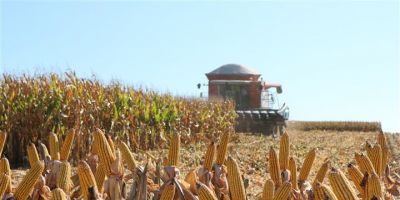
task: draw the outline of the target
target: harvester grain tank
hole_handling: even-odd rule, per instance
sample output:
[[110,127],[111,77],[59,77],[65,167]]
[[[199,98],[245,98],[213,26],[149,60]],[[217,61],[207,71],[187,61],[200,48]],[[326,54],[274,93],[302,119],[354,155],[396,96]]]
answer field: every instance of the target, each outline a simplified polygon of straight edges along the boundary
[[282,93],[282,86],[279,84],[272,84],[259,80],[261,75],[254,70],[242,65],[234,64],[226,64],[206,74],[209,81],[208,95],[210,99],[217,98],[230,99],[235,101],[237,117],[236,130],[238,132],[247,132],[271,134],[275,135],[283,130],[286,126],[286,121],[289,117],[289,109],[285,103],[280,104],[278,100],[278,94]]

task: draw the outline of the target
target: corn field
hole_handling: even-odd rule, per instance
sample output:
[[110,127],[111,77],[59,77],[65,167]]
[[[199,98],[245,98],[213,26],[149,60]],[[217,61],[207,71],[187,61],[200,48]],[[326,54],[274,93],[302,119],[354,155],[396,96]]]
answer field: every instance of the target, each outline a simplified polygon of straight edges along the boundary
[[136,89],[125,86],[117,82],[107,85],[102,84],[99,80],[78,78],[74,73],[68,72],[63,75],[53,74],[47,74],[32,76],[25,75],[19,76],[3,74],[0,84],[0,130],[6,131],[9,135],[4,154],[11,160],[14,167],[26,162],[26,152],[25,147],[31,142],[37,144],[41,141],[47,143],[49,133],[54,133],[63,140],[67,130],[73,129],[77,132],[75,144],[72,148],[72,160],[78,160],[86,155],[92,142],[92,132],[97,128],[104,130],[113,139],[123,139],[130,146],[135,149],[139,148],[144,150],[157,147],[163,147],[171,132],[180,132],[184,143],[198,139],[215,137],[232,127],[235,120],[234,104],[230,102],[211,102],[194,99],[180,98],[167,94],[162,95],[156,92],[143,89]]

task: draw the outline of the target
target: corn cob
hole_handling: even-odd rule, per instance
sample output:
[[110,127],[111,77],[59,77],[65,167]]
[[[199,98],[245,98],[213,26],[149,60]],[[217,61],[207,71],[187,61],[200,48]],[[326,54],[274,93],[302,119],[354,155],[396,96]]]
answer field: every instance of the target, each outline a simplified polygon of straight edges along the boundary
[[314,200],[325,200],[325,194],[323,188],[321,187],[321,183],[317,181],[314,181],[313,188],[313,190]]
[[113,154],[115,154],[115,145],[111,136],[112,135],[106,135],[106,137],[107,141],[110,146],[111,150],[112,150]]
[[50,133],[49,136],[49,145],[50,155],[52,160],[59,160],[60,156],[59,151],[59,143],[57,135],[54,133]]
[[197,188],[199,195],[199,200],[218,200],[218,199],[215,195],[213,191],[205,185],[200,183],[198,185],[198,190]]
[[222,135],[221,140],[217,148],[218,149],[217,152],[216,164],[221,165],[224,163],[226,155],[228,143],[230,138],[230,133],[228,132],[226,132]]
[[272,200],[274,196],[274,192],[275,188],[274,183],[271,179],[269,179],[265,182],[262,195],[262,200]]
[[102,163],[100,164],[99,164],[94,175],[94,176],[98,190],[98,191],[102,192],[103,190],[104,183],[106,176],[104,169],[104,164]]
[[274,197],[273,200],[285,200],[289,199],[291,192],[291,187],[292,187],[290,182],[285,182],[276,192]]
[[368,174],[366,186],[364,195],[365,199],[369,199],[367,200],[374,198],[383,199],[383,193],[379,178],[376,174],[368,175],[370,174]]
[[197,185],[197,176],[195,170],[190,170],[192,171],[189,171],[185,178],[185,183],[186,181],[189,185],[190,183],[190,188],[189,188],[191,193],[196,194],[197,194],[196,183]]
[[168,185],[164,188],[164,189],[161,195],[160,200],[173,200],[175,195],[175,186],[172,184]]
[[382,176],[382,174],[383,170],[381,169],[382,165],[382,150],[379,144],[374,145],[373,147],[369,144],[367,144],[366,151],[367,149],[367,154],[372,163],[373,166],[378,176]]
[[[11,177],[11,171],[8,159],[6,158],[2,158],[0,161],[0,174],[4,174],[8,176],[9,177],[8,182],[9,180],[9,183],[7,187],[5,192],[7,193],[11,193],[12,192]],[[1,194],[0,196],[1,198]]]
[[289,160],[289,170],[291,175],[290,180],[290,181],[292,185],[292,189],[297,190],[298,190],[297,175],[297,171],[296,162],[294,158],[292,156]]
[[375,171],[373,165],[371,161],[368,157],[363,154],[356,153],[355,155],[355,159],[360,170],[362,174],[365,174],[367,172],[371,174],[376,172]]
[[118,147],[120,150],[122,154],[123,159],[126,164],[131,172],[134,172],[136,169],[136,162],[133,156],[133,154],[130,150],[128,146],[123,142],[122,141],[118,143]]
[[299,177],[299,181],[304,182],[302,181],[306,181],[309,174],[311,170],[311,168],[316,156],[316,149],[313,149],[307,154],[301,169],[300,168]]
[[99,129],[97,129],[94,134],[94,145],[96,145],[97,152],[99,157],[100,163],[104,163],[104,170],[107,176],[111,174],[111,167],[112,163],[116,160],[115,154],[113,153],[111,148],[106,138],[104,133]]
[[288,169],[289,161],[289,154],[290,150],[289,145],[289,137],[286,131],[281,137],[280,144],[279,154],[279,158],[280,170],[284,171],[282,170]]
[[323,184],[321,184],[322,190],[323,188],[324,193],[327,198],[327,199],[332,200],[338,200],[338,199],[332,190],[327,186]]
[[0,157],[1,157],[3,149],[4,149],[5,144],[7,137],[6,133],[2,131],[0,131]]
[[350,185],[349,181],[347,179],[341,171],[337,169],[332,168],[331,172],[329,174],[329,181],[333,190],[334,194],[336,195],[338,199],[349,200],[354,200],[358,199],[356,194],[355,192]]
[[230,192],[232,200],[246,200],[246,196],[245,191],[244,184],[241,176],[239,167],[237,163],[233,158],[229,157],[228,157],[226,165],[227,165],[228,176],[227,178]]
[[83,196],[85,200],[88,200],[89,198],[89,188],[92,186],[96,194],[98,192],[94,176],[88,164],[84,161],[80,161],[78,165],[78,173],[81,190]]
[[274,182],[275,186],[275,188],[279,188],[281,186],[281,182],[280,171],[279,164],[276,152],[275,151],[272,146],[271,148],[270,146],[269,157],[269,171],[271,178]]
[[34,186],[36,182],[41,175],[44,169],[44,163],[38,161],[31,166],[31,168],[26,174],[23,179],[15,190],[14,197],[18,200],[23,200],[27,199],[32,192],[34,188]]
[[55,188],[57,189],[52,190],[52,199],[55,200],[66,200],[68,199],[67,196],[63,190],[59,188]]
[[32,166],[37,163],[37,162],[41,160],[40,159],[36,148],[34,144],[33,143],[29,143],[28,147],[27,148],[28,159],[30,164],[30,166]]
[[360,170],[353,165],[354,164],[349,164],[347,170],[350,177],[357,189],[360,194],[363,194],[364,192],[364,190],[362,186],[361,186],[363,178],[363,175]]
[[71,168],[70,164],[66,161],[62,161],[64,162],[61,162],[59,168],[60,168],[60,172],[58,176],[56,181],[56,185],[68,194],[70,193],[71,189],[71,185],[72,183],[70,177],[71,179]]
[[1,200],[3,196],[6,192],[9,186],[10,183],[11,185],[11,180],[9,176],[5,174],[0,173],[0,198]]
[[61,148],[60,155],[60,159],[61,161],[68,160],[69,155],[72,147],[75,135],[75,131],[73,128],[66,136],[64,142],[63,140],[63,144]]
[[329,167],[330,163],[329,159],[328,161],[324,162],[323,164],[318,171],[316,176],[314,180],[314,183],[318,182],[323,183],[323,181],[325,177]]
[[179,160],[180,142],[180,135],[178,134],[173,134],[172,138],[171,136],[169,151],[168,158],[168,165],[171,166],[176,166],[179,164]]
[[383,171],[384,171],[387,164],[388,163],[389,149],[387,145],[385,136],[383,132],[382,132],[378,134],[378,143],[381,147],[382,151],[382,167],[381,165],[382,172],[381,172],[383,175]]
[[207,149],[204,160],[204,165],[203,163],[204,168],[208,170],[209,171],[213,170],[212,169],[212,167],[214,159],[216,149],[215,146],[214,142],[211,142]]

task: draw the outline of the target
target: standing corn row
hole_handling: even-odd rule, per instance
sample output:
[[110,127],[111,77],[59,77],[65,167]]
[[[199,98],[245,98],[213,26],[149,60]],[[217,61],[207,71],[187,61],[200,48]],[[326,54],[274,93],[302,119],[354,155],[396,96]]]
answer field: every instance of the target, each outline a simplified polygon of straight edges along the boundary
[[96,146],[95,148],[97,151],[99,157],[100,163],[104,163],[104,168],[106,175],[110,175],[111,173],[111,167],[112,163],[116,160],[115,154],[113,153],[111,148],[106,138],[104,133],[99,129],[97,129],[94,134],[94,145]]
[[14,197],[18,200],[26,200],[32,192],[34,188],[34,186],[36,182],[41,175],[44,169],[44,164],[39,161],[37,162],[31,166],[31,168],[26,174],[23,179],[15,190]]
[[214,194],[214,192],[205,185],[200,183],[199,183],[197,187],[198,189],[197,188],[199,195],[199,200],[217,200],[217,198]]
[[164,189],[161,195],[160,200],[173,200],[175,195],[175,185],[171,184],[169,185],[167,185]]
[[281,176],[277,155],[273,147],[270,147],[269,156],[269,171],[271,178],[274,182],[275,186],[275,188],[279,188],[281,185],[281,179],[280,174]]
[[28,159],[30,164],[30,166],[32,166],[37,163],[37,162],[41,160],[40,159],[36,148],[34,144],[33,143],[29,143],[28,147],[27,148]]
[[221,139],[220,144],[219,142],[217,153],[216,164],[221,165],[224,163],[226,155],[228,143],[230,138],[230,134],[229,132],[225,132],[222,136]]
[[7,187],[5,192],[7,193],[11,193],[12,192],[11,177],[12,177],[11,175],[11,171],[8,159],[6,158],[2,158],[0,161],[0,174],[4,174],[8,176],[9,177],[8,181],[9,181],[8,187]]
[[375,171],[373,165],[371,161],[368,157],[363,154],[356,153],[355,155],[355,159],[360,170],[362,174],[365,174],[367,172],[371,174],[376,172]]
[[70,131],[69,131],[65,138],[65,139],[61,148],[60,155],[60,159],[61,161],[65,161],[68,160],[68,159],[75,136],[75,130],[73,129]]
[[50,155],[52,160],[58,160],[60,159],[59,148],[59,143],[57,135],[54,133],[50,133],[49,136],[49,145]]
[[288,169],[289,161],[290,148],[289,144],[289,137],[286,131],[281,137],[280,144],[279,154],[279,158],[280,170],[284,171],[282,170]]
[[123,142],[122,141],[118,143],[118,147],[120,150],[122,154],[123,159],[126,164],[131,172],[134,172],[136,168],[136,162],[133,156],[133,154],[130,150],[128,146]]
[[272,200],[274,196],[274,192],[275,188],[274,183],[271,179],[269,179],[265,182],[262,195],[262,200]]
[[89,188],[92,187],[94,188],[95,193],[97,193],[97,188],[94,176],[88,164],[84,161],[80,161],[78,165],[78,173],[80,184],[82,194],[85,200],[88,200],[89,198]]
[[367,199],[369,200],[373,198],[374,197],[378,199],[383,199],[383,194],[382,189],[379,178],[378,176],[374,174],[370,175],[368,173],[367,180],[364,196],[366,200]]
[[0,131],[0,157],[1,157],[3,149],[4,149],[5,144],[7,137],[6,132]]
[[325,177],[329,167],[330,163],[329,159],[328,161],[324,162],[323,164],[318,171],[316,176],[314,180],[314,183],[318,182],[323,183],[323,181]]
[[170,140],[170,144],[168,156],[168,165],[171,166],[176,166],[179,164],[179,160],[180,142],[180,135],[178,134],[173,134],[173,135]]
[[309,174],[311,170],[311,168],[316,156],[316,149],[313,149],[307,154],[301,169],[300,168],[299,177],[299,181],[303,182],[306,181]]
[[6,192],[9,186],[10,183],[11,185],[11,180],[9,176],[5,174],[0,173],[0,199],[3,199],[3,196]]
[[67,196],[62,189],[58,188],[54,189],[52,191],[52,199],[55,200],[68,200]]
[[329,181],[334,192],[338,199],[349,200],[354,200],[358,199],[356,194],[355,192],[350,185],[350,184],[347,179],[340,170],[332,168],[331,172],[329,174]]
[[216,149],[215,147],[215,143],[213,142],[211,142],[207,149],[204,160],[204,168],[208,170],[209,171],[213,170],[212,169],[212,167],[214,159]]
[[379,177],[383,175],[382,174],[383,170],[381,169],[382,165],[382,150],[379,144],[374,145],[373,147],[369,144],[367,144],[366,151],[367,149],[367,154],[372,163],[373,167],[374,167],[375,171]]
[[274,196],[273,200],[286,200],[290,197],[291,191],[291,187],[292,187],[290,182],[285,182],[277,191]]
[[57,186],[68,194],[70,193],[72,188],[71,175],[71,168],[70,164],[66,161],[62,161],[60,164],[60,172],[57,178],[56,182]]
[[290,176],[291,174],[290,180],[292,185],[292,189],[297,190],[298,190],[297,173],[297,168],[295,159],[292,156],[289,160],[289,166]]
[[232,200],[246,200],[246,195],[243,181],[241,176],[239,167],[237,163],[233,158],[229,157],[228,157],[226,165],[227,165],[228,176],[227,176],[229,188],[230,193]]
[[362,186],[361,186],[363,178],[363,175],[360,170],[353,165],[354,164],[349,164],[347,167],[348,170],[347,170],[350,177],[357,189],[360,194],[363,194],[364,192],[364,190]]

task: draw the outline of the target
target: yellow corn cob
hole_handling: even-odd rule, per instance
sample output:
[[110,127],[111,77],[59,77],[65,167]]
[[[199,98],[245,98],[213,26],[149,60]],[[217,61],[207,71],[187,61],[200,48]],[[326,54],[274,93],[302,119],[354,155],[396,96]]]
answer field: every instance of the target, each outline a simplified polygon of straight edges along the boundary
[[59,160],[60,156],[59,151],[59,143],[57,135],[54,133],[50,133],[49,136],[49,145],[50,155],[52,160]]
[[99,157],[100,163],[104,163],[104,170],[107,176],[109,176],[111,173],[111,167],[112,163],[116,160],[115,154],[113,153],[111,148],[106,138],[104,133],[99,129],[97,129],[94,134],[94,145],[96,145],[97,152]]
[[274,192],[275,188],[274,183],[271,179],[269,179],[265,182],[262,195],[262,200],[272,200],[274,196]]
[[1,157],[3,149],[4,149],[5,144],[7,137],[6,133],[2,131],[0,131],[0,157]]
[[180,135],[178,134],[173,134],[172,138],[171,136],[169,151],[168,158],[168,165],[171,166],[176,166],[179,164],[179,160],[180,142]]
[[212,166],[213,164],[215,152],[216,150],[214,142],[211,142],[207,149],[206,153],[204,157],[204,165],[203,163],[204,168],[208,170],[209,171],[213,170],[212,169]]
[[218,149],[217,152],[216,164],[221,165],[224,163],[226,155],[228,143],[230,138],[230,133],[228,132],[226,132],[222,135],[221,140],[217,148]]
[[72,147],[75,135],[75,130],[73,129],[70,131],[69,131],[65,138],[65,139],[61,148],[60,155],[60,159],[61,161],[68,160],[69,155]]
[[379,199],[383,199],[383,193],[379,178],[378,176],[374,174],[370,175],[368,173],[368,176],[365,191],[364,195],[365,199],[371,199],[374,197],[378,198]]
[[66,161],[64,161],[60,163],[60,168],[59,166],[60,172],[56,181],[56,185],[68,194],[70,193],[72,188],[71,187],[72,182],[71,181],[71,168],[70,164]]
[[382,176],[382,174],[383,170],[381,169],[382,165],[382,150],[379,144],[377,144],[374,146],[373,147],[369,144],[367,144],[366,151],[367,149],[367,154],[369,158],[371,161],[376,173],[379,175],[377,176]]
[[94,176],[98,190],[101,193],[103,190],[104,183],[106,176],[104,169],[104,164],[102,163],[100,164],[99,164],[94,175]]
[[276,192],[274,197],[273,200],[285,200],[289,199],[291,192],[291,187],[292,187],[290,182],[285,182]]
[[325,200],[325,194],[323,189],[320,184],[320,182],[316,181],[314,181],[313,188],[313,190],[314,200]]
[[6,191],[11,183],[11,180],[9,176],[5,174],[0,174],[0,196],[1,200],[3,196],[6,192]]
[[26,200],[32,192],[34,188],[36,182],[41,175],[44,169],[44,163],[43,163],[39,161],[35,163],[34,163],[28,171],[21,182],[20,182],[18,186],[15,190],[14,197],[18,200]]
[[95,193],[97,193],[98,192],[97,187],[94,176],[88,164],[84,161],[80,161],[78,165],[78,173],[81,190],[83,196],[85,200],[88,200],[89,198],[89,188],[92,187],[94,188]]
[[352,164],[349,164],[347,170],[350,177],[357,189],[360,194],[363,194],[364,192],[364,190],[362,186],[361,185],[363,179],[363,175],[361,171]]
[[271,178],[274,182],[275,186],[275,188],[279,188],[281,186],[281,182],[280,171],[279,164],[276,152],[275,151],[272,146],[271,148],[270,146],[269,157],[269,171]]
[[110,147],[112,151],[114,155],[115,153],[115,145],[111,136],[109,135],[106,136],[107,141],[110,146]]
[[287,133],[286,132],[281,136],[280,145],[279,154],[279,158],[280,170],[284,171],[282,170],[288,169],[289,161],[289,154],[290,150],[289,145],[289,137]]
[[199,200],[218,200],[218,199],[215,195],[213,191],[205,185],[200,183],[199,184],[198,186]]
[[318,182],[323,183],[323,181],[325,177],[329,167],[330,163],[329,159],[328,161],[324,162],[323,164],[318,171],[316,176],[314,180],[314,183]]
[[291,175],[290,180],[290,181],[292,185],[292,189],[297,190],[298,190],[297,175],[297,170],[296,163],[295,159],[291,157],[289,160],[289,170]]
[[197,176],[195,170],[190,170],[192,171],[189,171],[185,178],[185,183],[186,181],[189,185],[190,183],[190,188],[189,188],[191,193],[196,194],[197,194],[196,183],[197,185]]
[[356,153],[355,155],[355,159],[360,170],[362,174],[366,174],[364,173],[367,172],[371,174],[376,172],[375,171],[373,165],[371,161],[368,157],[363,154]]
[[161,195],[160,200],[173,200],[175,195],[175,186],[172,184],[168,185],[164,188],[164,189]]
[[338,199],[332,190],[327,186],[323,184],[321,184],[321,186],[323,190],[326,197],[329,197],[326,199],[333,200],[338,200]]
[[354,200],[358,199],[356,194],[355,192],[350,185],[349,181],[347,179],[341,171],[333,168],[329,174],[329,181],[333,190],[334,193],[338,199],[349,200]]
[[131,172],[134,172],[136,169],[136,162],[133,156],[133,154],[130,150],[128,146],[123,142],[119,142],[118,144],[118,148],[119,148],[122,154],[123,159],[126,164]]
[[382,170],[381,174],[383,174],[383,170],[384,171],[388,161],[389,151],[389,149],[386,142],[385,134],[382,132],[378,134],[378,143],[381,147],[382,151],[382,164],[381,168]]
[[301,169],[300,168],[299,177],[299,181],[303,181],[307,180],[307,178],[310,172],[311,168],[316,156],[316,149],[312,149],[312,150],[307,153],[309,154],[307,154]]
[[244,184],[241,176],[239,167],[237,163],[233,158],[229,157],[228,156],[227,162],[226,162],[228,174],[227,178],[230,192],[232,200],[246,200],[246,196],[245,191]]
[[27,148],[28,159],[31,167],[33,165],[36,163],[41,160],[40,159],[37,151],[37,150],[34,144],[33,143],[29,143],[28,147]]
[[53,189],[52,192],[52,199],[55,200],[66,200],[68,199],[67,196],[64,191],[59,188],[55,188],[57,189]]
[[[4,174],[8,176],[9,177],[8,182],[9,180],[9,183],[7,187],[5,192],[7,193],[11,193],[12,192],[11,177],[11,171],[8,159],[6,158],[2,158],[0,161],[0,174]],[[1,194],[0,196],[1,198]]]

